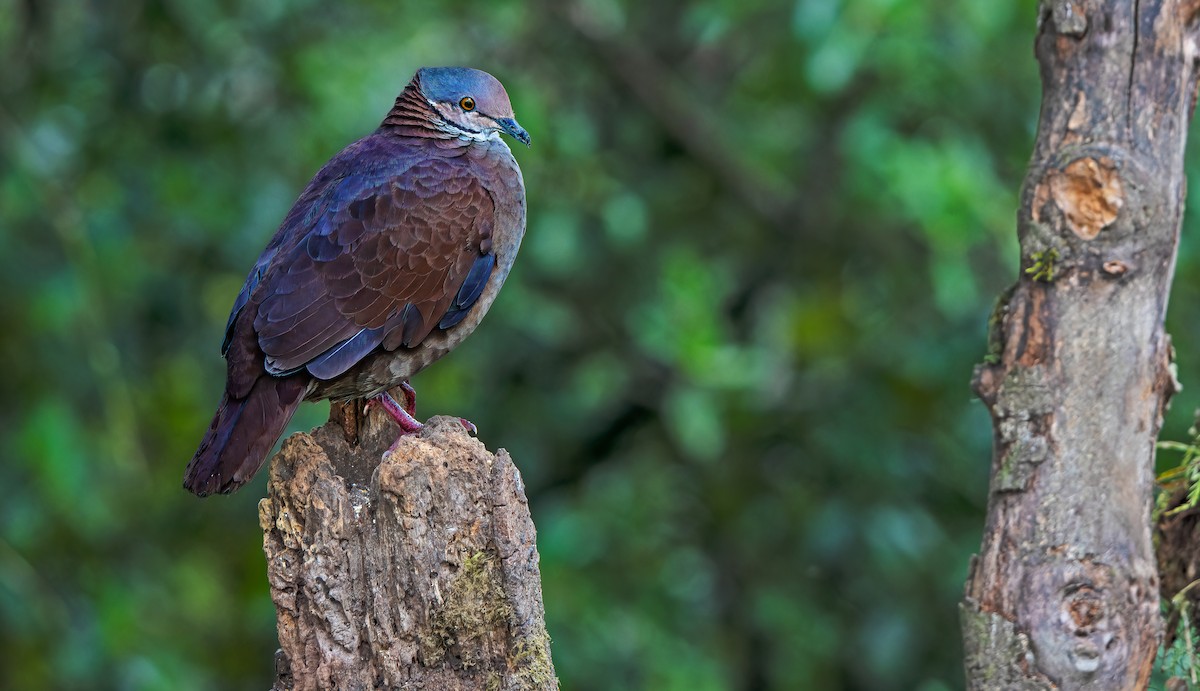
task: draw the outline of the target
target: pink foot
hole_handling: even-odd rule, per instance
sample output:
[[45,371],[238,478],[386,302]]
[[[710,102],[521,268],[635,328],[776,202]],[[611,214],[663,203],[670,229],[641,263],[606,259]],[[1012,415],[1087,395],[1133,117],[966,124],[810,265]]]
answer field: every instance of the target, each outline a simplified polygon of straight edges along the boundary
[[[402,430],[400,436],[387,451],[391,452],[402,437],[418,432],[425,426],[412,415],[415,411],[415,391],[407,382],[403,382],[400,387],[404,395],[404,404],[399,402],[386,391],[369,400],[367,405],[378,404],[392,417]],[[464,418],[459,418],[460,422],[470,435],[477,436],[478,430],[475,424]]]
[[379,404],[385,411],[389,413],[401,428],[402,432],[401,436],[418,432],[423,428],[423,424],[416,420],[405,407],[400,404],[388,392],[383,392],[370,401]]

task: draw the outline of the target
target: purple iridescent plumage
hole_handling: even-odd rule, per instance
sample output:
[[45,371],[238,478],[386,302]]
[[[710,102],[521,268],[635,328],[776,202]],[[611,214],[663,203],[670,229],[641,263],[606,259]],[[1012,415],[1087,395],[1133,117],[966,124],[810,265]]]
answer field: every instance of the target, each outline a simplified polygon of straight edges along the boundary
[[427,68],[418,72],[375,133],[351,145],[328,162],[309,183],[252,269],[234,304],[221,350],[228,364],[225,393],[214,420],[185,472],[184,487],[200,495],[234,491],[255,474],[302,400],[363,398],[382,395],[449,351],[476,327],[511,268],[525,225],[524,187],[518,167],[498,133],[505,132],[528,144],[528,134],[516,124],[504,87],[487,73],[461,68]]

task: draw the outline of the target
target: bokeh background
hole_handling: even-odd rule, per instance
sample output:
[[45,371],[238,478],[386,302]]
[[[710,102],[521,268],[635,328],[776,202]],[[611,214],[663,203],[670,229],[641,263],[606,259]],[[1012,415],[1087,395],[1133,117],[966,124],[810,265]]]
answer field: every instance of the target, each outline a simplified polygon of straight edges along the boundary
[[[276,645],[256,512],[263,476],[235,496],[200,501],[180,490],[180,475],[215,407],[225,372],[218,350],[228,309],[250,265],[310,175],[343,145],[372,131],[416,67],[440,63],[479,66],[502,78],[534,146],[515,150],[529,187],[529,231],[515,271],[484,326],[455,353],[417,378],[421,413],[469,416],[490,448],[507,447],[523,470],[539,535],[546,608],[557,670],[566,689],[952,689],[962,686],[956,603],[982,528],[990,447],[989,417],[968,390],[994,297],[1017,277],[1016,198],[1034,136],[1040,90],[1032,48],[1036,2],[813,0],[374,2],[163,0],[80,1],[0,0],[0,454],[0,689],[267,689]],[[1183,437],[1200,389],[1200,259],[1189,210],[1169,325],[1177,343],[1184,392],[1176,398],[1165,436]],[[308,405],[292,429],[319,425],[328,407]]]

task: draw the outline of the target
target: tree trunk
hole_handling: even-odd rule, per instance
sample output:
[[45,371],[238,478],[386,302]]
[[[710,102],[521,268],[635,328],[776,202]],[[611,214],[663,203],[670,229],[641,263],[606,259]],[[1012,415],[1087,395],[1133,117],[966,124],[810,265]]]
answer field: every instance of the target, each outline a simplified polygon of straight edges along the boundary
[[1150,527],[1155,442],[1167,401],[1175,390],[1170,340],[1162,329],[1184,202],[1183,154],[1196,86],[1196,0],[1060,0],[1041,3],[1035,52],[1042,68],[1043,102],[1036,144],[1024,186],[1018,222],[1022,261],[1020,281],[997,307],[988,362],[978,368],[973,386],[993,416],[994,450],[987,522],[980,554],[974,559],[961,606],[968,684],[972,689],[1144,688],[1150,676],[1160,630],[1158,591]]
[[420,434],[404,437],[385,458],[384,452],[397,435],[397,427],[380,410],[363,417],[353,405],[333,405],[331,421],[311,434],[294,434],[271,462],[268,496],[259,505],[272,597],[275,603],[280,644],[275,690],[341,689],[516,690],[557,688],[546,631],[534,530],[519,473],[505,450],[493,456],[453,418],[433,418]]

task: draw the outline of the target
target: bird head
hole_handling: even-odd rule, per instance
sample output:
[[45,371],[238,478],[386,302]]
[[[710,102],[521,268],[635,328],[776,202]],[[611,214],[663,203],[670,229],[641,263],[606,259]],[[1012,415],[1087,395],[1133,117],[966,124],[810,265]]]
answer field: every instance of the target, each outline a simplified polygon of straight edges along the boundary
[[516,122],[506,90],[496,78],[483,71],[460,67],[427,67],[419,70],[417,75],[420,91],[451,131],[460,136],[472,139],[485,139],[498,132],[506,133],[528,146],[530,141],[529,133]]

